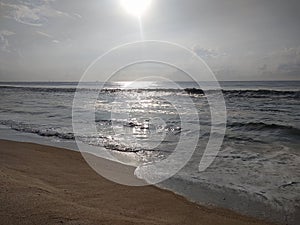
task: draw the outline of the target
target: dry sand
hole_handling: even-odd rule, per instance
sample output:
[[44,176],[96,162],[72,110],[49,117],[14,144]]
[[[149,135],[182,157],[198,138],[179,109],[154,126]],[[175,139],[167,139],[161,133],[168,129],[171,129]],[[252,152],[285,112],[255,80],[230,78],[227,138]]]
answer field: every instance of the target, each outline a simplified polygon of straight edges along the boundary
[[[120,185],[104,179],[90,168],[78,152],[28,143],[21,143],[9,141],[0,141],[0,224],[7,225],[30,224],[34,225],[59,224],[72,224],[123,225],[127,224],[176,225],[183,225],[187,224],[196,225],[265,225],[270,223],[239,215],[229,210],[203,207],[190,202],[183,198],[168,191],[162,190],[153,186],[139,187],[132,187]],[[108,165],[119,166],[105,160],[101,160]],[[127,167],[126,170],[133,172],[133,168]]]

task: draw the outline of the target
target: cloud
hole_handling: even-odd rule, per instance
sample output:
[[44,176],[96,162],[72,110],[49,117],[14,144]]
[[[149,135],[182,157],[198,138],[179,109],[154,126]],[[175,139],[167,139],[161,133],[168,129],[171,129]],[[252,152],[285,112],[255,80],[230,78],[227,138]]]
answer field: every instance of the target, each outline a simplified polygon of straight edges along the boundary
[[284,64],[280,64],[277,68],[278,71],[284,73],[292,74],[297,73],[299,73],[299,77],[300,75],[300,62],[296,63]]
[[193,51],[199,56],[203,58],[217,58],[219,57],[227,55],[224,53],[222,53],[215,49],[208,48],[204,48],[198,45],[196,45],[193,47]]
[[15,34],[14,32],[6,30],[0,30],[0,47],[1,51],[10,52],[11,52],[9,43],[8,38],[10,36]]
[[270,76],[276,76],[281,75],[285,77],[285,78],[290,77],[296,79],[300,77],[300,46],[296,46],[289,48],[285,48],[275,51],[272,52],[262,59],[262,65],[257,68],[264,74],[268,74]]
[[55,37],[45,32],[40,31],[36,31],[37,34],[47,38],[51,40],[51,42],[56,44],[60,43],[60,41],[56,39],[55,38]]
[[44,32],[38,31],[36,31],[36,33],[42,36],[49,38],[53,38],[53,36],[48,34]]
[[278,51],[272,52],[270,56],[272,58],[274,58],[278,60],[288,61],[293,62],[300,61],[300,45],[298,46],[291,47],[289,48],[285,48]]
[[263,64],[261,67],[260,65],[258,69],[262,71],[266,71],[268,67],[266,64]]
[[77,13],[73,13],[73,16],[79,19],[82,19],[82,15],[81,15]]
[[37,2],[29,1],[22,1],[22,3],[15,3],[17,4],[1,2],[0,5],[3,8],[1,13],[3,17],[13,19],[18,22],[24,24],[34,26],[41,26],[47,22],[49,18],[53,17],[64,16],[69,16],[67,13],[59,11],[51,7],[50,3],[54,1],[52,0],[42,0]]

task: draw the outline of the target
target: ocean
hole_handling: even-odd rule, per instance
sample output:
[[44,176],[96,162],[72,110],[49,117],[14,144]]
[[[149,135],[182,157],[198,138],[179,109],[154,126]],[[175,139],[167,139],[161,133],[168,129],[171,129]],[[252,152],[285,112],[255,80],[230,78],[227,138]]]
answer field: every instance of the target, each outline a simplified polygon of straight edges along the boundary
[[[193,201],[203,204],[224,207],[247,214],[286,223],[293,223],[299,214],[300,200],[300,81],[220,82],[227,109],[226,133],[220,150],[214,161],[205,171],[199,172],[198,165],[209,138],[211,114],[205,94],[192,82],[177,82],[182,89],[177,89],[167,83],[149,81],[137,83],[128,90],[128,82],[114,82],[106,83],[95,104],[95,116],[96,132],[80,136],[83,143],[122,155],[126,159],[126,163],[137,166],[165,159],[171,154],[183,135],[187,139],[192,139],[195,134],[187,125],[183,129],[178,111],[170,102],[180,100],[182,96],[191,98],[198,115],[199,121],[194,121],[195,115],[183,101],[180,108],[186,113],[187,123],[201,125],[200,136],[194,153],[188,164],[174,176],[157,185],[183,195]],[[84,114],[88,108],[72,109],[77,83],[67,82],[7,82],[0,82],[0,138],[21,141],[28,141],[64,147],[77,150],[72,123],[72,110],[78,110]],[[88,94],[95,89],[95,83],[86,83],[82,91]],[[130,108],[123,105],[129,102]]]

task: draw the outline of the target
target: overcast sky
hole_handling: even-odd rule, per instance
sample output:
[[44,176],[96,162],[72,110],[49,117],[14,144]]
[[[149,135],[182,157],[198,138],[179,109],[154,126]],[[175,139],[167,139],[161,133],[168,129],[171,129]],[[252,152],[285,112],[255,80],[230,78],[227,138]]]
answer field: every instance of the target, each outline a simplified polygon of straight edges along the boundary
[[[165,0],[153,0],[152,4],[142,19],[144,31],[144,38],[174,42],[190,48],[207,62],[219,80],[300,80],[300,0]],[[87,66],[96,58],[112,48],[119,45],[129,42],[141,40],[139,26],[137,18],[128,14],[122,7],[119,0],[0,0],[0,81],[75,81],[79,80]]]

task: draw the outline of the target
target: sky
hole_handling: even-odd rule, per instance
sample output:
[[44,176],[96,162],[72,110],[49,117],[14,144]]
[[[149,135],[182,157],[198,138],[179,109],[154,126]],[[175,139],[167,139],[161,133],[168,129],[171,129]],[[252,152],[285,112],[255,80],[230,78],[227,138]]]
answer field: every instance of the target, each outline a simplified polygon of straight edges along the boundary
[[[179,44],[191,50],[205,61],[214,73],[218,80],[300,80],[300,0],[294,0],[157,0],[153,0],[148,10],[142,17],[143,37],[141,35],[138,18],[126,13],[119,0],[0,0],[0,81],[78,81],[86,69],[95,59],[116,46],[143,39],[166,41]],[[160,72],[172,77],[177,72],[158,66],[145,66],[133,67],[122,72],[127,72],[127,79],[131,74],[136,79],[143,71],[154,70],[157,76]],[[97,80],[105,79],[100,70]],[[181,75],[177,75],[176,79],[180,80]]]

